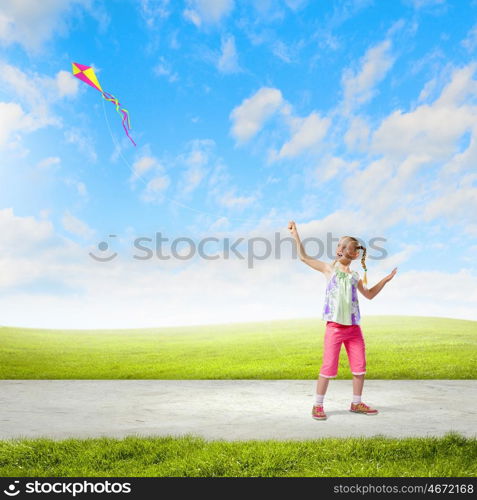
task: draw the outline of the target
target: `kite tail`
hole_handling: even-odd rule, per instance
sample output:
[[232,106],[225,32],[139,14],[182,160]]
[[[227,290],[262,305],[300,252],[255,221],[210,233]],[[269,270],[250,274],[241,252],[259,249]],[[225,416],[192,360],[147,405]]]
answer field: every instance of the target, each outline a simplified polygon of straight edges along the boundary
[[103,98],[108,101],[114,103],[116,107],[116,111],[122,115],[122,124],[125,132],[128,137],[136,147],[136,144],[129,134],[128,129],[131,129],[130,121],[128,112],[125,108],[121,108],[118,99],[112,95],[108,93],[103,91],[102,94]]

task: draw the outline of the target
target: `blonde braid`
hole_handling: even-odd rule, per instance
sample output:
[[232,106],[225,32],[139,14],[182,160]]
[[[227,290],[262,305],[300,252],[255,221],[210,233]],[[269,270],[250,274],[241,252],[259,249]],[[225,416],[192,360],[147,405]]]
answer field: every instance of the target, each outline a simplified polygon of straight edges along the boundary
[[361,263],[364,270],[363,283],[364,286],[367,286],[367,269],[365,261],[366,257],[367,251],[365,247],[362,247],[363,251],[363,254],[361,259]]

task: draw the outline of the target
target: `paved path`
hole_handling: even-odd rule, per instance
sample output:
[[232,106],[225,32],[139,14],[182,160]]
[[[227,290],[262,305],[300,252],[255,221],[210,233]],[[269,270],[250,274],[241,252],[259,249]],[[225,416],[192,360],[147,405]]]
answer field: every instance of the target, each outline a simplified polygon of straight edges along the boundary
[[477,437],[477,380],[407,380],[403,381],[369,380],[365,382],[365,402],[380,409],[379,415],[369,416],[350,413],[351,380],[331,380],[325,402],[328,420],[316,421],[311,418],[315,382],[308,380],[226,380],[220,381],[196,380],[0,380],[0,440],[15,437],[49,437],[54,439],[136,435],[145,436],[196,434],[210,440],[218,439],[235,440],[258,439],[308,439],[324,437],[369,436],[380,434],[394,437],[442,435],[449,431],[456,431],[468,437]]

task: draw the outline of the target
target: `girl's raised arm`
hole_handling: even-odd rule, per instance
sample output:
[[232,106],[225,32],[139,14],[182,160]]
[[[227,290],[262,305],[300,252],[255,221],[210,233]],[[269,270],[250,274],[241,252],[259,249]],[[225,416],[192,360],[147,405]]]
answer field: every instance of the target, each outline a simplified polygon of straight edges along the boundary
[[290,221],[288,227],[297,245],[298,251],[299,256],[301,261],[302,261],[314,269],[327,274],[332,272],[331,265],[327,263],[311,257],[307,255],[302,244],[294,221]]

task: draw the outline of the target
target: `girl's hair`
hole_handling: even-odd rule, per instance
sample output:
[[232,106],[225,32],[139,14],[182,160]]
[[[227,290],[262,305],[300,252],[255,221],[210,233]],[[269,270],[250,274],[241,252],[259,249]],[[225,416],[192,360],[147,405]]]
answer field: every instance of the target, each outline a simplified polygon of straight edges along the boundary
[[[350,236],[344,236],[340,238],[339,243],[347,245],[350,242],[355,242],[357,246],[356,247],[357,249],[361,249],[363,250],[363,254],[361,258],[361,264],[364,270],[363,283],[364,286],[367,286],[367,270],[366,263],[365,261],[367,252],[366,247],[362,246],[359,242],[357,238]],[[335,258],[332,264],[333,268],[338,259],[336,258]]]

